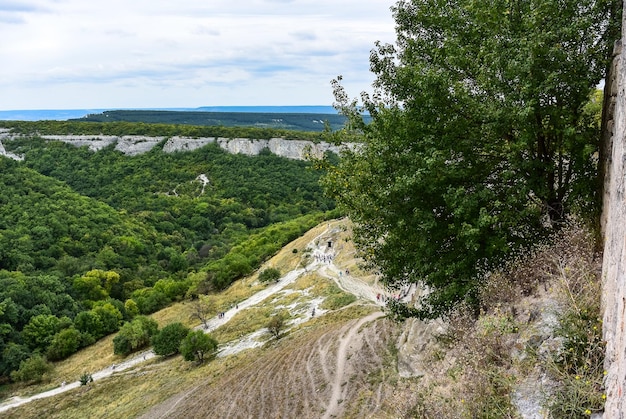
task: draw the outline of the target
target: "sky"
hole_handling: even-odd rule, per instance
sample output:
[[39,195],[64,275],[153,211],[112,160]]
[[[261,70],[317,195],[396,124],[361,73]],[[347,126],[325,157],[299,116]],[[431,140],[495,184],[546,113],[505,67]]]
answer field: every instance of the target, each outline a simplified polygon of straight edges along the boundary
[[371,92],[374,76],[369,70],[369,55],[376,42],[393,43],[395,39],[394,22],[390,9],[395,0],[43,0],[0,0],[0,110],[59,109],[165,108],[211,106],[270,106],[333,105],[331,80],[340,75],[350,96],[356,97],[363,91]]

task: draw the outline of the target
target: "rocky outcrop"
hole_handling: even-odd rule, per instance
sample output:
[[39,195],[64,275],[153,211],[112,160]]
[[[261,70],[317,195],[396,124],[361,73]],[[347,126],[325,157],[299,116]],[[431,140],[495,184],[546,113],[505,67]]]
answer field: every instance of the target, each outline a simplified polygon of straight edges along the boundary
[[15,160],[22,160],[23,158],[12,153],[7,152],[2,143],[2,139],[3,140],[10,137],[10,129],[0,128],[0,156],[4,156]]
[[[164,141],[163,151],[167,153],[191,151],[211,143],[216,143],[227,152],[235,154],[258,155],[264,150],[268,150],[273,154],[283,157],[302,160],[308,156],[321,157],[326,151],[338,153],[345,147],[355,149],[355,144],[347,144],[339,146],[324,142],[316,143],[311,141],[295,140],[288,140],[281,138],[261,139],[207,137],[203,138],[175,137],[168,138],[164,137],[129,136],[87,135],[42,135],[41,138],[52,141],[61,141],[79,147],[87,146],[91,151],[97,151],[115,143],[115,149],[127,155],[135,155],[148,152]],[[3,134],[6,141],[15,138],[6,129]],[[8,155],[0,143],[0,154]]]
[[[606,128],[609,135],[604,137],[605,189],[604,193],[603,222],[604,248],[602,278],[603,337],[606,342],[606,351],[605,366],[606,372],[605,385],[607,397],[604,418],[626,418],[626,264],[626,107],[626,69],[621,52],[621,42],[617,46],[613,66],[613,75],[607,79],[609,101],[605,102]],[[623,24],[622,34],[626,29]]]
[[427,321],[412,318],[406,320],[402,332],[396,344],[398,350],[397,357],[397,362],[398,372],[401,377],[420,377],[428,373],[428,367],[431,362],[432,353],[430,352],[435,345],[438,336],[442,335],[445,331],[445,325],[441,320]]

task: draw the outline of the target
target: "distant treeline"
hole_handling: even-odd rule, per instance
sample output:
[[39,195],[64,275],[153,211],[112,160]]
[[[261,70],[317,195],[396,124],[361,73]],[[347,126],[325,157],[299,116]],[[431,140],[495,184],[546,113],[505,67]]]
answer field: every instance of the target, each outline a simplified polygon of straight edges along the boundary
[[140,135],[158,137],[182,136],[195,138],[204,137],[247,138],[259,139],[282,138],[293,140],[306,140],[317,142],[331,139],[332,135],[325,131],[296,131],[271,127],[232,126],[214,125],[195,125],[120,121],[100,122],[89,122],[85,119],[58,121],[49,120],[35,121],[1,121],[0,126],[12,129],[13,132],[28,135],[113,135],[117,136],[132,135]]
[[284,130],[309,131],[318,132],[323,131],[327,127],[332,130],[337,130],[343,128],[346,120],[343,115],[333,114],[303,113],[271,113],[184,111],[129,110],[118,110],[114,111],[108,111],[98,114],[90,114],[80,119],[80,121],[101,122],[111,122],[118,121],[210,126],[270,128]]

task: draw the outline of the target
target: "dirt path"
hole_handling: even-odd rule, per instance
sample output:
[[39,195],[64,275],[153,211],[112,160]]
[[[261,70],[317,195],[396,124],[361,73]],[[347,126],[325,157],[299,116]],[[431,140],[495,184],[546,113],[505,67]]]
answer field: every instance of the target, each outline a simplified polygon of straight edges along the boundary
[[327,405],[323,419],[328,419],[332,417],[337,417],[339,413],[339,405],[345,398],[345,387],[344,376],[346,360],[348,359],[348,350],[360,328],[365,324],[385,315],[381,312],[375,312],[359,320],[353,325],[349,329],[343,336],[340,341],[337,351],[335,374],[332,383],[332,388],[331,397]]
[[[334,280],[341,289],[353,294],[362,300],[383,305],[377,298],[377,294],[382,293],[381,289],[371,286],[348,274],[334,264],[335,252],[322,239],[335,231],[339,222],[329,222],[326,229],[307,244],[311,254],[311,261],[306,268],[292,270],[276,282],[239,303],[237,307],[224,312],[223,316],[212,318],[203,329],[208,333],[229,322],[238,311],[259,305],[263,301],[293,283],[305,272],[315,272],[327,278]],[[324,381],[331,384],[332,390],[326,403],[323,399],[309,400],[304,397],[303,402],[312,405],[326,405],[324,418],[329,418],[341,410],[340,405],[345,395],[344,379],[346,362],[350,346],[359,330],[364,324],[382,316],[383,312],[375,312],[351,324],[347,330],[343,331],[337,347],[337,338],[320,341],[315,356],[309,353],[302,353],[301,365],[305,365],[309,372],[305,375],[312,385],[320,379],[314,369],[322,369]],[[127,370],[157,356],[151,350],[147,350],[125,361],[92,374],[94,381],[108,377],[117,372]],[[54,396],[79,387],[81,382],[76,381],[42,393],[25,398],[15,397],[6,401],[0,405],[0,412],[19,406],[34,400]],[[218,356],[228,356],[249,348],[261,345],[262,331],[257,331],[220,349]],[[183,394],[178,396],[168,407],[163,406],[169,413],[187,396]],[[315,366],[310,362],[314,358]],[[231,406],[232,410],[238,406]]]

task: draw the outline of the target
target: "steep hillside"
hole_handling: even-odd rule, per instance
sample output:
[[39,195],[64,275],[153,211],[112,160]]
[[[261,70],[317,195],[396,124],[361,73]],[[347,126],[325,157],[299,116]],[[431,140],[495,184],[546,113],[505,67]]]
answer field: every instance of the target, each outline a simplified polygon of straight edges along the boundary
[[182,153],[151,152],[138,156],[127,156],[109,147],[96,152],[55,141],[48,142],[29,135],[10,143],[25,159],[17,161],[0,156],[0,351],[0,382],[31,380],[18,373],[25,361],[38,362],[43,355],[49,360],[60,360],[117,330],[136,315],[153,313],[173,302],[226,287],[233,281],[251,273],[286,244],[332,214],[333,202],[324,197],[318,183],[321,172],[311,170],[311,163],[281,158],[268,152],[254,158],[230,154],[213,145]]
[[[481,297],[483,313],[477,320],[461,309],[447,321],[394,323],[380,312],[383,294],[391,298],[401,290],[381,290],[374,275],[362,270],[351,241],[351,225],[345,219],[322,224],[288,245],[262,268],[277,267],[284,275],[274,284],[264,285],[253,275],[232,285],[226,292],[207,296],[215,312],[225,313],[210,319],[205,328],[221,342],[218,357],[198,367],[184,361],[180,356],[161,358],[146,350],[123,359],[112,354],[111,339],[106,339],[57,365],[46,383],[36,388],[13,389],[11,396],[0,407],[4,418],[39,418],[43,412],[50,418],[119,417],[165,418],[174,417],[242,417],[370,418],[543,417],[550,411],[554,417],[585,417],[602,409],[602,364],[597,299],[599,258],[593,252],[590,237],[583,229],[573,228],[554,245],[542,250],[489,281]],[[154,315],[161,327],[176,320],[197,328],[203,326],[189,318],[193,305],[187,300]],[[281,313],[289,321],[280,339],[273,339],[265,327],[272,316]],[[83,387],[74,380],[84,371],[93,372],[96,381]],[[38,400],[27,399],[27,395],[55,388]]]
[[[282,411],[287,417],[315,417],[323,413],[342,416],[347,410],[355,413],[375,411],[384,399],[380,380],[393,368],[393,326],[389,321],[377,319],[381,316],[375,294],[382,292],[376,285],[374,276],[362,272],[355,263],[353,250],[348,239],[349,227],[344,220],[322,225],[287,246],[267,264],[289,272],[277,284],[260,287],[254,275],[224,293],[222,303],[229,307],[222,319],[213,320],[208,327],[222,344],[219,358],[199,368],[186,365],[178,358],[157,358],[145,353],[120,360],[111,355],[110,339],[78,354],[59,365],[50,378],[52,382],[73,381],[70,375],[105,367],[101,373],[92,374],[98,379],[90,387],[82,388],[72,383],[60,388],[67,390],[56,396],[31,402],[4,412],[8,417],[35,417],[45,410],[50,417],[83,417],[87,412],[101,416],[132,417],[145,410],[148,417],[177,415],[181,417],[213,415],[256,416]],[[276,341],[263,332],[269,315],[283,312],[289,321],[283,337]],[[156,313],[155,318],[179,319],[188,323],[188,303],[177,305],[167,310],[170,314]],[[339,287],[350,287],[356,281],[373,299],[354,302]],[[4,410],[21,399],[13,398],[1,408]],[[212,396],[216,403],[195,403]],[[372,399],[368,388],[372,385],[378,396]],[[255,403],[254,398],[262,394],[265,402]],[[260,316],[257,320],[254,327],[249,325],[250,318]],[[251,345],[249,340],[258,340],[263,346]],[[224,398],[224,392],[240,396]],[[117,364],[113,372],[110,364]],[[302,261],[308,266],[302,270]]]

